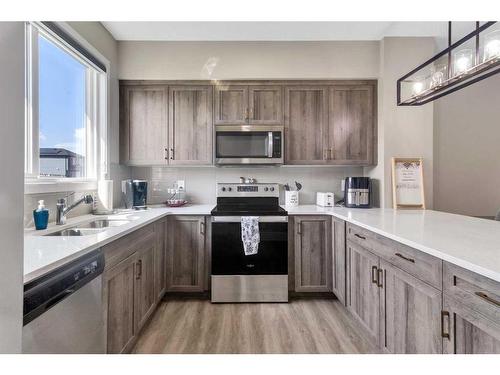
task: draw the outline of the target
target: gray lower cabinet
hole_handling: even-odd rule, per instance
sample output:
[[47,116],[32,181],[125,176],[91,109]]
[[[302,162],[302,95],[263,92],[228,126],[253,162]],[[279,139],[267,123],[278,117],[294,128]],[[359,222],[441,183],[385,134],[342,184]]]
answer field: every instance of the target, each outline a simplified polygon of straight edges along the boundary
[[420,280],[380,259],[380,268],[383,272],[383,278],[379,283],[381,290],[381,347],[387,352],[395,354],[436,354],[442,352],[441,321],[442,292]]
[[347,243],[347,271],[346,280],[347,284],[346,303],[347,308],[363,327],[368,337],[375,343],[379,343],[380,329],[380,289],[378,281],[379,258],[362,247],[349,241]]
[[205,216],[172,216],[168,218],[167,255],[166,267],[167,269],[167,285],[166,290],[169,292],[202,292],[205,287]]
[[295,231],[294,247],[295,277],[295,292],[327,292],[330,290],[331,266],[331,225],[329,216],[295,216],[294,221]]
[[345,244],[346,236],[346,222],[333,216],[331,220],[332,224],[331,230],[332,232],[332,284],[331,289],[340,302],[345,304],[346,282],[346,242]]
[[450,354],[500,354],[500,325],[498,321],[494,321],[489,319],[479,312],[468,306],[462,301],[457,301],[453,298],[445,294],[443,304],[443,352]]

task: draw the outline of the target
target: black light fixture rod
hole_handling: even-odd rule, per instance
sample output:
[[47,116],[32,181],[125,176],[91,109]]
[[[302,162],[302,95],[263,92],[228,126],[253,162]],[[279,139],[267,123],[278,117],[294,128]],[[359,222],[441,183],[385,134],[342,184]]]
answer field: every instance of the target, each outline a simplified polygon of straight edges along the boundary
[[451,53],[452,33],[452,23],[450,20],[448,23],[448,50],[449,48],[448,55],[447,74],[448,79],[450,76],[451,78],[451,66],[452,58]]

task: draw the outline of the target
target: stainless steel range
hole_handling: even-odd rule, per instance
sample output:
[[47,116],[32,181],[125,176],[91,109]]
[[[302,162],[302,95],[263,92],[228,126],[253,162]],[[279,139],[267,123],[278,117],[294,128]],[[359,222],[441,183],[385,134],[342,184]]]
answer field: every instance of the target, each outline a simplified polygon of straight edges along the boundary
[[[219,183],[217,187],[217,206],[211,211],[212,246],[211,302],[288,302],[288,213],[279,206],[279,184],[250,184]],[[258,233],[260,238],[257,253],[252,255],[246,255],[242,238],[242,218],[258,217]]]

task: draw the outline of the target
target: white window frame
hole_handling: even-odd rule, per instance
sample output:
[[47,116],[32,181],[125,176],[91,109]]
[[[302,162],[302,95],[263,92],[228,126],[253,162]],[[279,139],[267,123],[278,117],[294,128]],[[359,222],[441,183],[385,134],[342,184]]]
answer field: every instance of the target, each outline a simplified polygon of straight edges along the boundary
[[[26,107],[25,174],[25,194],[51,192],[93,190],[97,188],[97,181],[106,178],[109,172],[108,167],[109,154],[107,137],[109,124],[109,84],[110,80],[109,69],[109,61],[72,29],[64,23],[58,23],[62,28],[83,46],[98,58],[106,67],[106,72],[104,72],[78,53],[75,49],[41,23],[37,22],[27,22],[26,27]],[[42,35],[62,49],[87,67],[85,108],[86,116],[86,159],[85,164],[86,178],[67,178],[39,176],[39,138],[38,107],[39,103],[38,92],[38,35]]]

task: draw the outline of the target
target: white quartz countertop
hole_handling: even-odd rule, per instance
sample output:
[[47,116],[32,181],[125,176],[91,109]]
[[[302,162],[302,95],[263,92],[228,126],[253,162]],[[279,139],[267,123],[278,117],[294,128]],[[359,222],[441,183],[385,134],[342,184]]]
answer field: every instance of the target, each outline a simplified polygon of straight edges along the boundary
[[[302,205],[297,207],[283,206],[290,215],[332,215],[459,266],[500,282],[500,222],[428,210],[353,209],[339,207],[324,208],[313,205]],[[191,205],[178,208],[157,207],[142,211],[123,211],[108,217],[88,215],[68,220],[65,226],[50,225],[46,231],[26,230],[24,249],[24,282],[26,283],[39,277],[56,268],[162,217],[169,215],[209,215],[215,204]],[[77,224],[105,218],[126,219],[131,222],[93,235],[69,237],[45,236],[42,235]]]
[[[46,230],[38,231],[31,229],[25,231],[24,244],[24,283],[27,283],[47,273],[56,268],[121,237],[166,215],[209,215],[215,205],[187,205],[179,208],[155,207],[142,211],[123,210],[114,215],[104,216],[86,215],[67,220],[66,224],[62,226],[56,226],[53,222]],[[96,220],[107,219],[107,218],[115,220],[123,219],[130,220],[129,223],[116,227],[110,227],[99,233],[82,236],[43,236],[46,234],[66,228]]]
[[282,206],[288,211],[289,215],[332,215],[369,230],[459,266],[500,282],[500,221],[496,221],[465,216],[430,210],[400,210],[375,208],[367,209],[346,208],[342,207],[324,208],[313,205],[302,205],[297,207]]

